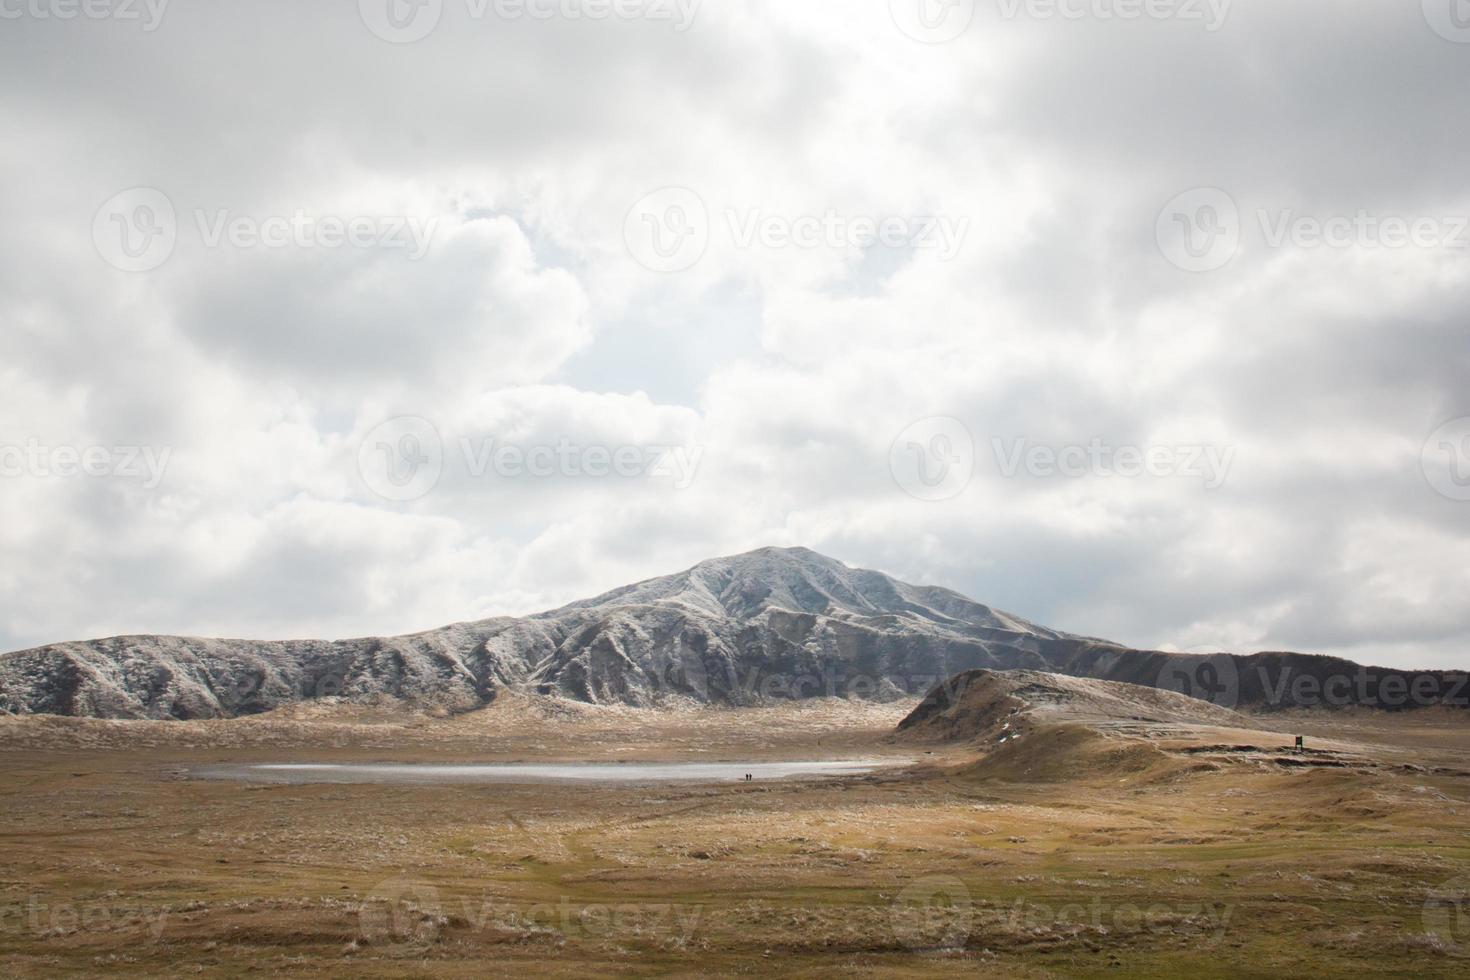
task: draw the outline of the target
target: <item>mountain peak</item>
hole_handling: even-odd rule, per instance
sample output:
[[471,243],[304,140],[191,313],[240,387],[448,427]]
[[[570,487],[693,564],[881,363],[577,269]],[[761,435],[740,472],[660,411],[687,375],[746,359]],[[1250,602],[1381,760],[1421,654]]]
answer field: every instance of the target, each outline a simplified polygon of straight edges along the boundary
[[572,611],[662,605],[676,606],[705,615],[747,622],[772,610],[845,619],[856,617],[892,617],[1049,635],[1048,631],[942,588],[908,585],[878,571],[856,568],[808,548],[770,546],[735,555],[707,559],[683,571],[636,583],[545,613],[538,618],[561,617]]
[[836,610],[869,613],[879,611],[894,596],[894,583],[881,573],[856,570],[808,548],[763,547],[749,552],[704,560],[684,571],[635,583],[541,615],[560,616],[571,610],[665,604],[677,604],[704,614],[746,620],[770,608],[818,614]]
[[722,558],[709,559],[701,564],[717,561],[724,561],[761,556],[785,557],[794,560],[816,560],[826,564],[843,565],[840,561],[803,546],[764,546],[741,554]]

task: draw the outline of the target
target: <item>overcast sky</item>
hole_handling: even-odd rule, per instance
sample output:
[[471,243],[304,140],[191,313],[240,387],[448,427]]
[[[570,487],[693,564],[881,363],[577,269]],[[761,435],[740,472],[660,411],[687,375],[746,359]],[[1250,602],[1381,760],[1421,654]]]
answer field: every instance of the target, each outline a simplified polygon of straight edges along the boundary
[[1470,667],[1470,126],[1470,7],[1459,0],[1059,0],[707,0],[366,0],[0,1],[0,649],[137,631],[272,638],[399,633],[498,614],[525,614],[713,557],[766,545],[801,545],[918,583],[941,584],[1046,625],[1151,648],[1315,651],[1393,665]]

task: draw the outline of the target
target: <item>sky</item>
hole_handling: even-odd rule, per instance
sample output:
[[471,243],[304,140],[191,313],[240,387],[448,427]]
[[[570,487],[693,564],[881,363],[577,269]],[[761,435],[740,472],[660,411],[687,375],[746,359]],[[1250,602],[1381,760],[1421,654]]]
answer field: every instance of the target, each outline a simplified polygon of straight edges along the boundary
[[1470,5],[1462,0],[1345,3],[1340,0],[264,0],[0,0],[0,650],[131,632],[269,638],[391,635],[495,615],[531,613],[707,559],[770,545],[803,546],[916,583],[942,585],[1045,625],[1142,647],[1192,651],[1300,650],[1404,667],[1470,667],[1470,135],[1462,107],[1470,76]]

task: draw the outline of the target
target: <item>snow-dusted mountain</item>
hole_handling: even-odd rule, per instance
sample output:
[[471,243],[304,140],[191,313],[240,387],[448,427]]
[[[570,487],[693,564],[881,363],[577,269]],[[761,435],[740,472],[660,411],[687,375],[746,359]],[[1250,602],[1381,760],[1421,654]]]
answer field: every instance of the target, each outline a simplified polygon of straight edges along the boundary
[[366,701],[385,696],[459,712],[485,705],[502,689],[524,689],[588,702],[651,705],[676,696],[708,703],[746,704],[769,698],[827,696],[889,697],[922,693],[949,673],[973,667],[1043,666],[1039,643],[1062,635],[984,606],[946,589],[906,585],[878,572],[853,569],[807,549],[764,549],[739,556],[709,560],[678,574],[652,579],[532,617],[490,619],[397,638],[272,642],[141,636],[56,644],[0,658],[0,708],[17,713],[48,713],[114,718],[210,718],[255,713],[290,702],[334,695]]
[[1138,651],[1041,627],[940,588],[908,585],[878,572],[855,569],[806,549],[768,549],[707,561],[679,574],[648,580],[532,617],[489,619],[396,638],[271,642],[140,636],[58,644],[0,656],[0,709],[19,714],[43,713],[111,718],[196,719],[254,714],[293,702],[336,696],[359,702],[396,699],[417,707],[462,712],[485,706],[504,690],[521,690],[587,702],[652,706],[678,699],[712,704],[749,704],[777,698],[921,696],[942,680],[973,668],[1030,669],[1167,687],[1172,676],[1206,676],[1214,686],[1198,693],[1228,705],[1270,705],[1269,676],[1254,677],[1247,668],[1258,661],[1315,674],[1357,665],[1291,654],[1203,658]]

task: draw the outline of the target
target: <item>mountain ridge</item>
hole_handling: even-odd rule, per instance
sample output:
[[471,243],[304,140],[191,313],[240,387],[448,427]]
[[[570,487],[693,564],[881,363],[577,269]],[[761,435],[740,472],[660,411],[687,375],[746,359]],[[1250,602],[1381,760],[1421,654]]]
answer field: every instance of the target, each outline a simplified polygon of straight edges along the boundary
[[715,559],[526,617],[494,617],[396,637],[269,641],[142,635],[52,644],[0,656],[0,709],[15,714],[52,714],[110,718],[196,719],[247,716],[302,701],[341,697],[357,703],[391,699],[425,710],[453,714],[483,708],[508,689],[591,703],[653,707],[673,701],[726,705],[826,696],[884,699],[922,696],[936,684],[962,671],[1030,669],[1179,690],[1226,706],[1289,707],[1302,703],[1294,686],[1290,703],[1281,703],[1282,686],[1247,669],[1264,662],[1291,676],[1327,676],[1350,669],[1376,671],[1376,685],[1397,672],[1295,654],[1194,656],[1137,650],[1040,626],[940,587],[910,585],[877,571],[853,568],[808,549],[765,548]]

